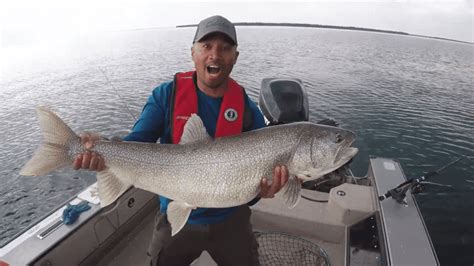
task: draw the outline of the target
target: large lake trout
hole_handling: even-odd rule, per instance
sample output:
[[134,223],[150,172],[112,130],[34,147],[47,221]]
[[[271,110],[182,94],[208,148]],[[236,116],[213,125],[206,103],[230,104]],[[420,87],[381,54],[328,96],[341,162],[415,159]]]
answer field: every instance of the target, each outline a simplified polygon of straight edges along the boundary
[[[267,127],[235,136],[212,139],[208,134],[199,116],[193,114],[186,123],[180,145],[113,141],[104,140],[96,142],[91,151],[98,153],[105,159],[106,169],[97,173],[97,179],[101,206],[105,207],[112,203],[130,187],[134,186],[174,200],[168,206],[167,215],[174,235],[185,225],[191,210],[198,207],[215,208],[231,207],[247,203],[258,196],[262,177],[271,178],[276,165],[287,165],[290,176],[288,182],[279,193],[289,207],[295,206],[300,198],[302,181],[314,180],[343,166],[357,153],[357,148],[351,147],[356,135],[344,129],[304,122]],[[40,107],[38,113],[43,142],[20,172],[21,175],[34,176],[44,175],[63,166],[71,165],[77,155],[87,150],[82,144],[80,138],[56,115],[48,109]]]

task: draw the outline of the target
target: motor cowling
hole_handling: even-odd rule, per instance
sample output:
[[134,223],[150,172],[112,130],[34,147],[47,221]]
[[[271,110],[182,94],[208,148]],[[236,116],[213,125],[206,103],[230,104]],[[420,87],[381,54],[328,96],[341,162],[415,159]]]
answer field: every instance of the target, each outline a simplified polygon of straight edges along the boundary
[[290,79],[272,78],[266,78],[262,80],[259,98],[259,105],[264,115],[271,125],[281,124],[302,121],[309,121],[309,112],[307,95],[301,80],[294,78]]

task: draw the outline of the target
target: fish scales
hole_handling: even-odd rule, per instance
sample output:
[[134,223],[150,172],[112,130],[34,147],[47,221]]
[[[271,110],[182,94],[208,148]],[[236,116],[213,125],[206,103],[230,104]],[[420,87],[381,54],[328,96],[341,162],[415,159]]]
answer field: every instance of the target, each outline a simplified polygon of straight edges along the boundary
[[[297,144],[295,136],[303,129],[302,124],[299,130],[292,126],[289,130],[270,130],[265,132],[255,131],[246,136],[246,142],[242,143],[239,137],[231,138],[222,138],[215,141],[204,142],[181,145],[152,145],[130,142],[99,142],[92,150],[102,155],[108,167],[119,176],[124,175],[129,179],[133,179],[136,187],[142,188],[167,197],[204,207],[218,208],[234,206],[245,203],[258,194],[258,186],[262,177],[267,176],[271,180],[273,170],[276,165],[287,165]],[[288,138],[294,140],[284,146],[280,143],[286,143]],[[82,148],[75,153],[83,153]],[[269,133],[272,137],[268,137]]]

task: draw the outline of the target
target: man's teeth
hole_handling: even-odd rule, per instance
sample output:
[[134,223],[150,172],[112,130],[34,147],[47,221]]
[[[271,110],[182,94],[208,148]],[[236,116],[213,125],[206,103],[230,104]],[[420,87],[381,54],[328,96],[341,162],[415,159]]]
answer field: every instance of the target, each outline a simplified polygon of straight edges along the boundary
[[213,74],[215,74],[219,72],[220,71],[220,67],[216,66],[208,66],[207,69],[208,73]]

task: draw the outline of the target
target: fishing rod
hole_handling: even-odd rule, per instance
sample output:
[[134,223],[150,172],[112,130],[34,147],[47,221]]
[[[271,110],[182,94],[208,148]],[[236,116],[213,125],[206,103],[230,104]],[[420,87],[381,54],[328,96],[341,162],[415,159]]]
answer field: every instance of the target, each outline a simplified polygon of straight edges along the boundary
[[133,114],[127,104],[127,102],[123,99],[121,95],[113,84],[109,79],[105,72],[104,72],[102,68],[98,67],[98,68],[103,75],[107,81],[107,82],[114,90],[116,94],[119,98],[120,100],[127,110],[129,115],[132,117],[134,121],[137,121],[137,119]]
[[460,157],[453,161],[452,161],[436,170],[436,171],[427,172],[427,173],[418,178],[413,178],[406,181],[400,184],[396,187],[386,192],[385,194],[378,197],[379,201],[382,201],[388,198],[392,198],[401,204],[406,204],[405,197],[406,199],[406,192],[410,189],[416,193],[422,192],[421,182],[439,174],[446,169],[451,166],[459,162],[464,157]]

